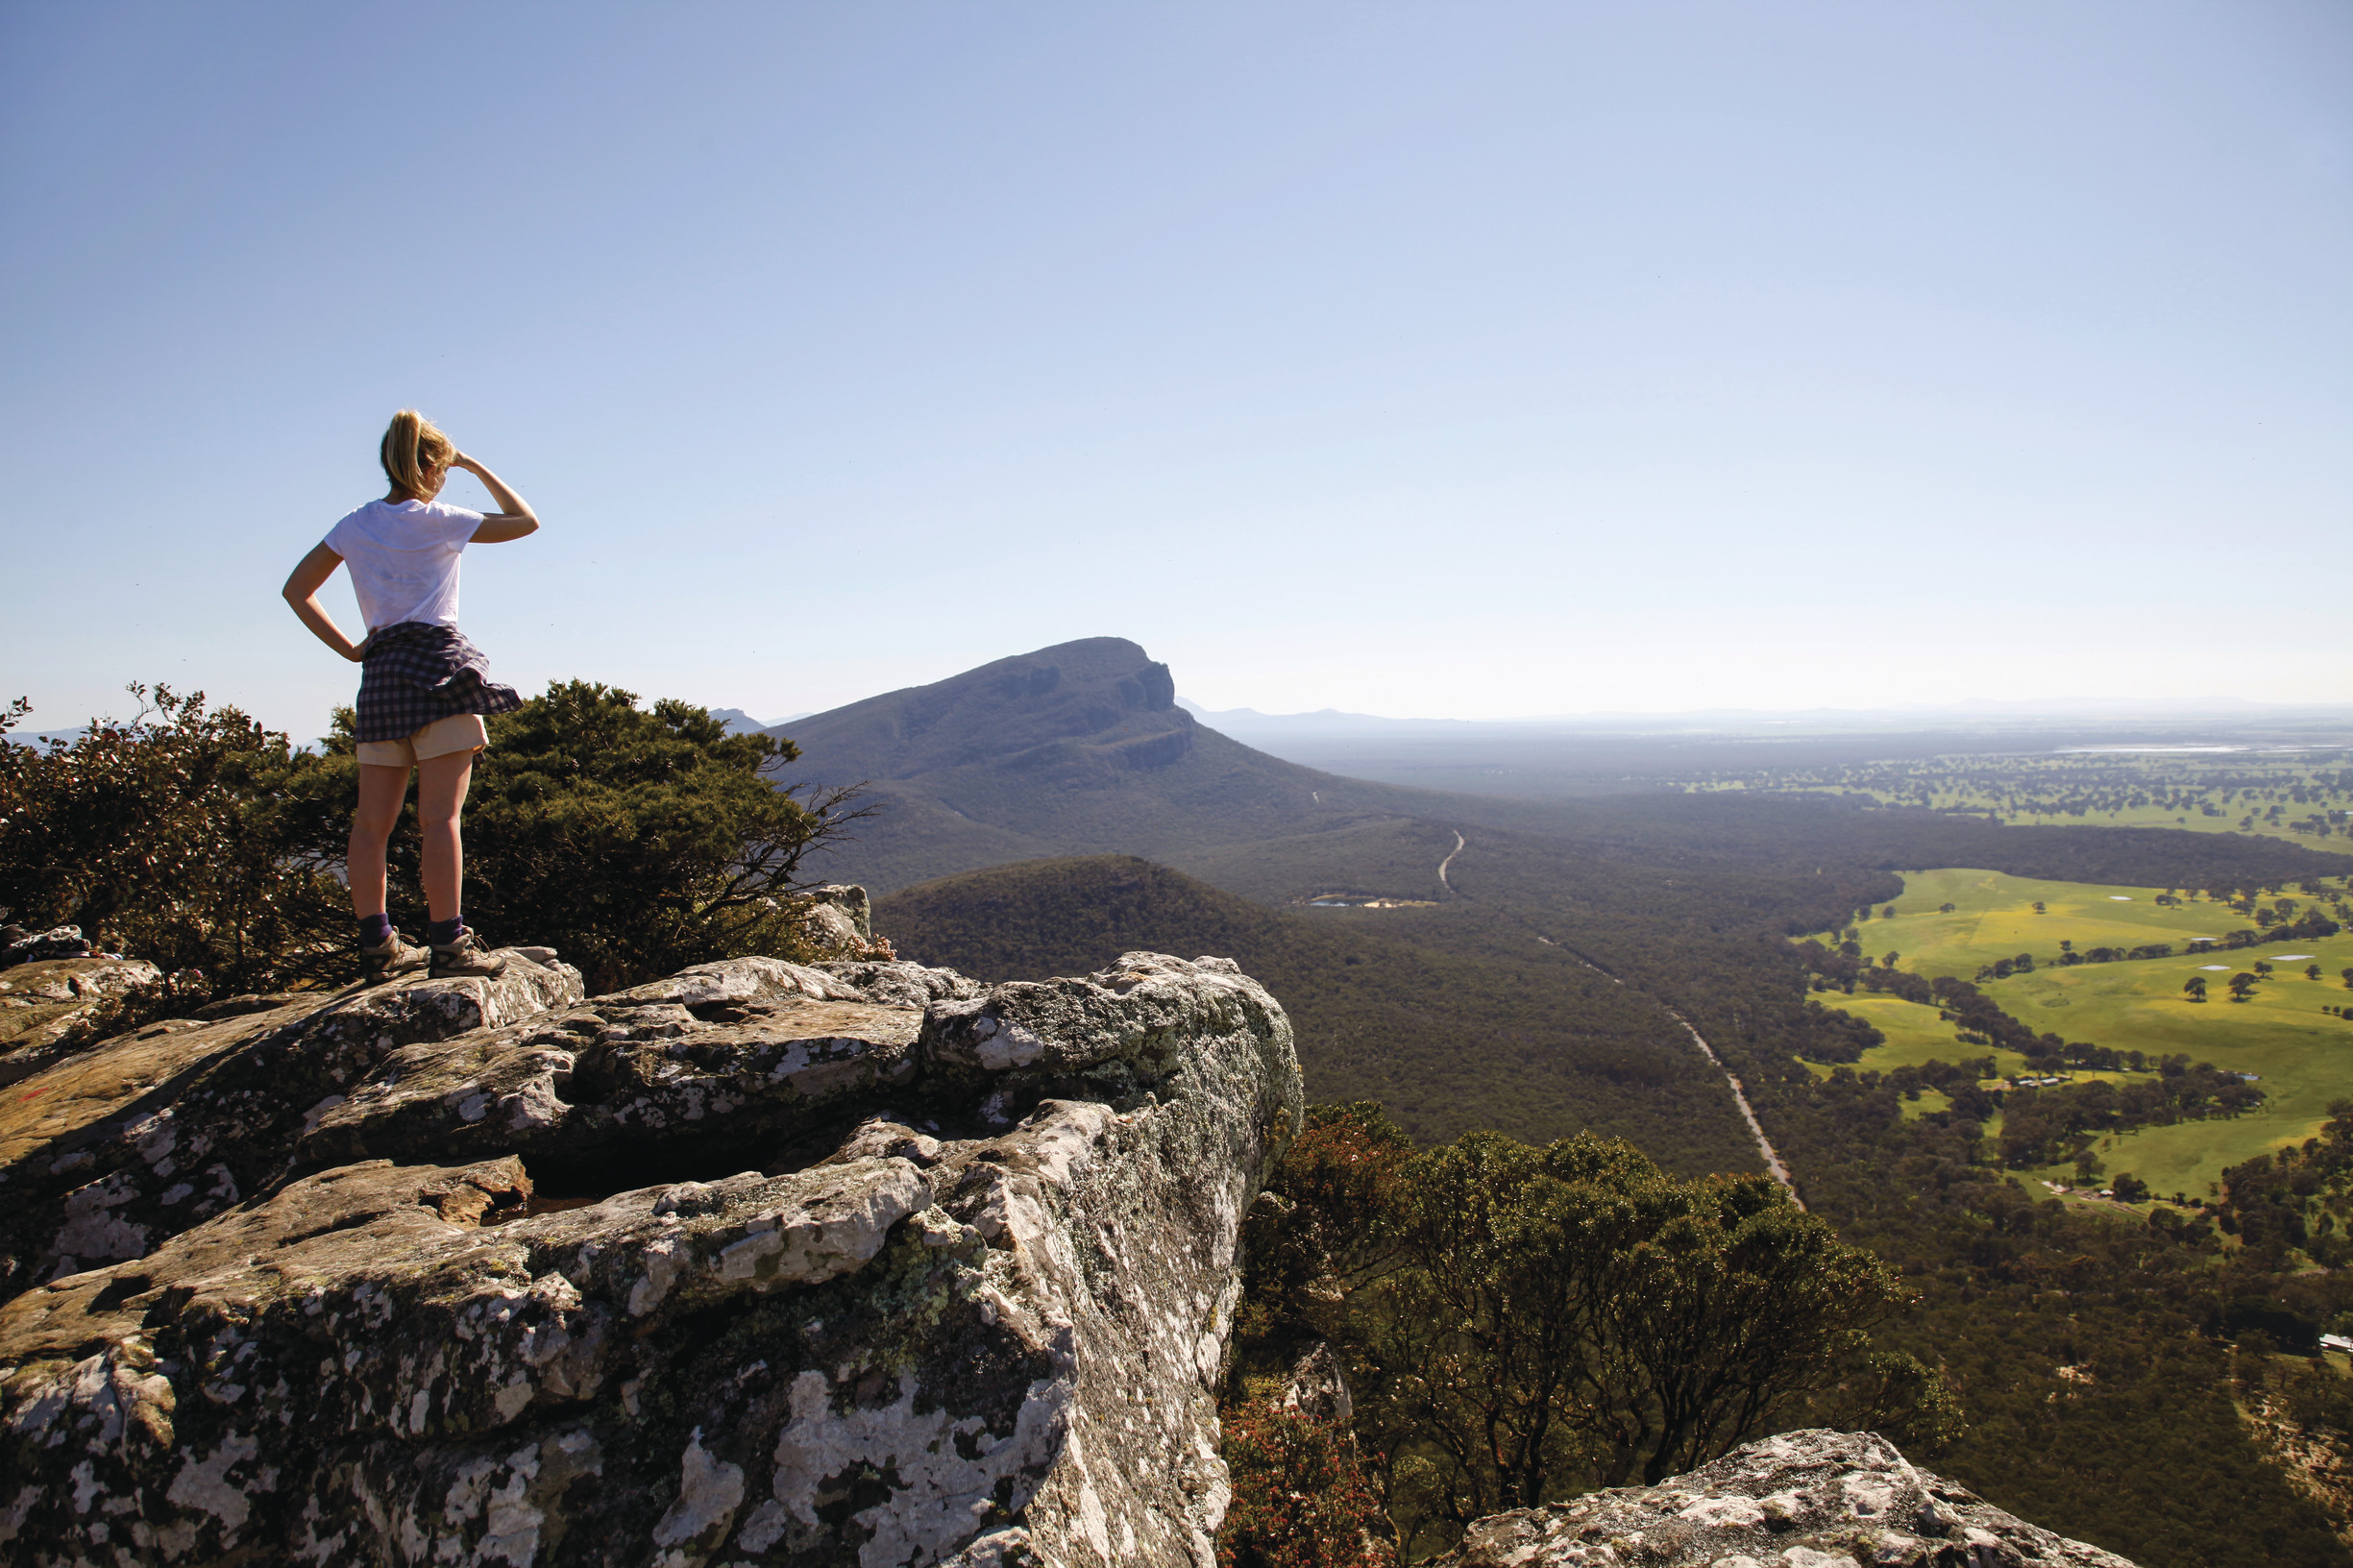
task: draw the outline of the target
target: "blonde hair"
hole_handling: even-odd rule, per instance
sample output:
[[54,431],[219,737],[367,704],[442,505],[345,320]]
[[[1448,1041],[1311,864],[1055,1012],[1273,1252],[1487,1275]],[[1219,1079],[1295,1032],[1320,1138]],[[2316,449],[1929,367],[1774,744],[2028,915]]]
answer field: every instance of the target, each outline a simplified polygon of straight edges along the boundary
[[458,452],[453,442],[415,409],[402,409],[394,415],[379,449],[381,464],[394,488],[422,501],[429,496],[426,473],[445,471]]

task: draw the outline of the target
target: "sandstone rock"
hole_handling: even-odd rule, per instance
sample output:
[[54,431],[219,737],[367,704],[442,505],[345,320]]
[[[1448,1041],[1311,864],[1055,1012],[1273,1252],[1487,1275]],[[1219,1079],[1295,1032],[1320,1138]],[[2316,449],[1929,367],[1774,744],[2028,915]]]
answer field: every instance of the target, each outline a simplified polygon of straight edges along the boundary
[[1280,1404],[1286,1409],[1316,1420],[1345,1423],[1353,1420],[1353,1403],[1340,1360],[1329,1343],[1318,1342],[1294,1363],[1285,1383]]
[[865,956],[872,945],[870,901],[865,888],[852,885],[829,884],[807,890],[808,910],[803,921],[803,931],[817,945],[824,958],[851,962]]
[[0,1288],[9,1292],[100,1263],[141,1257],[159,1241],[283,1180],[308,1120],[338,1103],[370,1070],[404,1044],[445,1038],[535,1015],[580,996],[580,976],[566,965],[541,966],[519,958],[497,979],[425,980],[300,998],[279,1008],[212,1021],[172,1020],[74,1054],[9,1086],[0,1107]]
[[[114,1074],[47,1138],[18,1130],[0,1193],[43,1192],[38,1236],[64,1212],[48,1167],[80,1152],[134,1194],[103,1208],[140,1236],[137,1257],[49,1281],[0,1309],[0,1557],[37,1567],[86,1562],[541,1563],[1186,1564],[1207,1568],[1226,1495],[1212,1392],[1236,1295],[1238,1220],[1301,1111],[1297,1066],[1282,1010],[1229,963],[1132,954],[1093,979],[991,991],[917,965],[730,961],[583,1005],[562,994],[527,1019],[481,1004],[471,1029],[355,1037],[331,1015],[282,1008],[92,1054]],[[231,1138],[250,1193],[178,1234],[147,1193],[157,1124],[184,1139]],[[189,1091],[152,1105],[125,1085],[178,1079]],[[389,1012],[424,1006],[391,988],[369,995]]]
[[1875,1435],[1816,1430],[1785,1433],[1746,1445],[1709,1465],[1654,1486],[1596,1492],[1568,1503],[1495,1515],[1472,1525],[1458,1550],[1437,1560],[1446,1568],[2134,1568],[2127,1559],[2022,1522],[1954,1483],[1912,1466],[1893,1445]]
[[838,973],[764,957],[720,962],[524,1023],[398,1050],[344,1102],[324,1111],[302,1137],[297,1164],[309,1167],[365,1158],[468,1159],[512,1150],[528,1156],[543,1179],[557,1175],[568,1188],[619,1161],[648,1174],[704,1175],[823,1155],[862,1117],[876,1093],[912,1084],[923,1006],[935,998],[972,996],[979,988],[952,972],[901,964],[851,966]]
[[48,960],[88,957],[93,949],[78,926],[66,925],[37,933],[23,935],[0,951],[0,968]]
[[49,1052],[76,1020],[101,1002],[161,977],[156,966],[139,960],[83,956],[31,961],[0,970],[0,1085],[13,1082],[49,1064]]

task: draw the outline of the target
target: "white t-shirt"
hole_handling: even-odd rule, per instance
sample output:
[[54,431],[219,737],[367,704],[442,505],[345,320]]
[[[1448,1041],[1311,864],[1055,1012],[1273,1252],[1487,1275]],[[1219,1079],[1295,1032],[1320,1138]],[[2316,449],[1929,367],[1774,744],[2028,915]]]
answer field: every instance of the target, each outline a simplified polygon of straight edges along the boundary
[[409,621],[453,626],[457,624],[460,552],[483,521],[483,514],[446,503],[407,501],[395,504],[379,499],[342,517],[323,541],[348,565],[362,616],[370,631]]

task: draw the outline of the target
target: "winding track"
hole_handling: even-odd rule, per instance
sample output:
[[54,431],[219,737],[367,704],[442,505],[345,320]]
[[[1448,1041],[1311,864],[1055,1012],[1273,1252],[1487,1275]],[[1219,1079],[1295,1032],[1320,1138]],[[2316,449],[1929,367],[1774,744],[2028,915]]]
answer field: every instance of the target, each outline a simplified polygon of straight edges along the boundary
[[1448,876],[1448,869],[1453,861],[1465,848],[1465,840],[1460,831],[1456,829],[1457,839],[1456,847],[1442,859],[1437,868],[1437,875],[1442,887],[1450,895],[1462,896],[1452,886]]
[[[1711,1065],[1722,1074],[1750,1131],[1769,1174],[1788,1190],[1791,1201],[1801,1212],[1806,1209],[1789,1167],[1770,1141],[1745,1091],[1745,1085],[1726,1065],[1697,1029],[1675,1009],[1653,997],[1644,996],[1675,1021],[1687,1034]],[[1449,894],[1459,897],[1447,876],[1448,866],[1467,847],[1462,833],[1457,829],[1457,845],[1439,864],[1438,878]],[[1624,981],[1572,949],[1562,948],[1583,966],[1624,988]],[[1560,946],[1550,938],[1533,932],[1539,943]]]
[[1802,1212],[1805,1208],[1789,1169],[1769,1140],[1746,1094],[1743,1083],[1720,1059],[1709,1044],[1680,1014],[1663,1004],[1657,1004],[1681,1026],[1710,1062],[1722,1072],[1739,1108],[1770,1174],[1788,1190],[1793,1204]]

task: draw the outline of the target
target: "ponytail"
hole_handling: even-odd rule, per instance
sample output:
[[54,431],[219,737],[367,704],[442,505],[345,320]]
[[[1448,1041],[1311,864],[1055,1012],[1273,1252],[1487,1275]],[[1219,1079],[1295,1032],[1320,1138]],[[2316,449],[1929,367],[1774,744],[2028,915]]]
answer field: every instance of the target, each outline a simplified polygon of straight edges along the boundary
[[396,412],[383,437],[380,451],[380,462],[394,489],[417,500],[427,499],[430,488],[425,476],[446,470],[458,450],[443,432],[413,408]]

